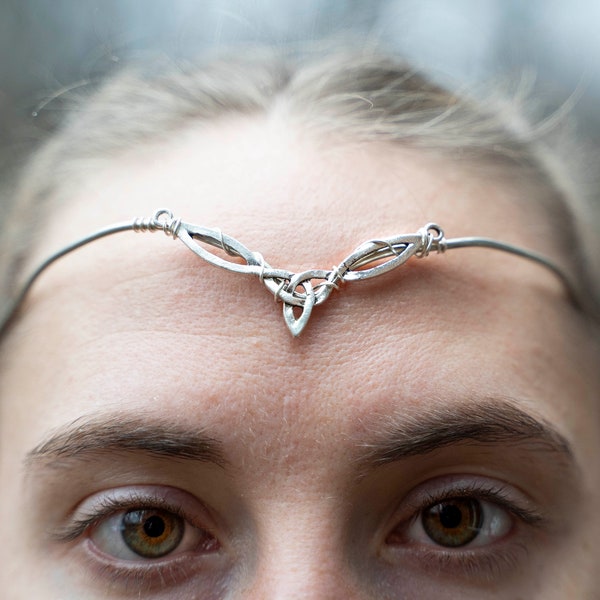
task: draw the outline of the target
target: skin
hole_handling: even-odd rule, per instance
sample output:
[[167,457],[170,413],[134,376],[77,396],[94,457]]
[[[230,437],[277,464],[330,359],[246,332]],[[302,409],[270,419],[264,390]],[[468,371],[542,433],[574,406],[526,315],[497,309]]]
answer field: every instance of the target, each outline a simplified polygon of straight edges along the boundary
[[[418,260],[373,280],[347,284],[314,312],[306,331],[295,340],[284,326],[280,308],[257,280],[219,270],[162,234],[125,234],[94,243],[56,263],[37,283],[3,350],[0,415],[0,514],[4,516],[0,579],[6,599],[187,598],[591,598],[599,585],[597,540],[600,536],[600,434],[598,356],[589,328],[551,272],[516,257],[484,250],[459,250]],[[478,175],[477,170],[413,150],[377,144],[328,143],[308,137],[273,117],[226,120],[103,164],[79,179],[58,218],[51,222],[31,264],[82,233],[167,205],[186,221],[218,228],[265,256],[270,265],[296,270],[331,267],[365,240],[415,230],[434,219],[450,237],[478,234],[529,247],[561,262],[551,242],[552,228],[537,205],[522,205],[529,191],[524,182]],[[117,496],[131,509],[159,501],[182,511],[191,523],[183,549],[153,562],[109,557],[120,536],[107,529],[108,514],[76,532],[72,523]],[[382,460],[384,452],[412,439],[420,424],[466,419],[478,414],[493,423],[508,410],[519,411],[542,423],[556,438],[458,441],[428,452]],[[450,549],[435,544],[420,528],[420,511],[444,494],[484,500],[501,525],[499,535],[479,534],[474,545]],[[183,432],[195,450],[198,435],[213,441],[215,454],[194,459],[128,447],[107,435],[107,423],[143,445],[170,435],[181,445]],[[107,531],[108,547],[97,533]]]

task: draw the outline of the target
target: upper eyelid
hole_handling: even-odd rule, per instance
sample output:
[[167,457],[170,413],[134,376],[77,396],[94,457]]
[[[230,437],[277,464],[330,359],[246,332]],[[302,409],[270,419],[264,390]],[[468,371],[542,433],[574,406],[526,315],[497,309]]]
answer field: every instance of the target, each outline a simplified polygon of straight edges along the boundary
[[70,522],[60,527],[51,534],[52,539],[59,541],[73,541],[82,535],[88,530],[109,517],[136,508],[157,508],[176,515],[189,522],[188,516],[177,507],[166,505],[161,502],[156,502],[149,498],[144,499],[140,498],[137,502],[133,498],[131,502],[116,502],[112,504],[108,501],[95,512],[89,511],[83,512],[80,516],[72,518]]
[[[71,541],[84,534],[86,530],[110,516],[136,508],[146,507],[157,508],[176,515],[182,518],[192,526],[205,531],[213,535],[217,527],[210,510],[199,500],[194,497],[195,510],[184,506],[180,503],[166,499],[164,490],[171,489],[158,486],[143,486],[145,493],[138,488],[134,488],[129,491],[121,488],[96,494],[92,497],[96,502],[87,499],[70,514],[67,521],[50,533],[50,537],[56,541]],[[191,496],[181,491],[179,495]],[[85,502],[89,502],[91,506],[85,506]],[[120,497],[115,497],[118,491]],[[163,490],[162,497],[159,490]]]
[[480,477],[471,479],[464,476],[460,476],[449,480],[446,476],[425,482],[407,495],[393,513],[392,521],[397,525],[417,516],[419,511],[431,505],[451,498],[466,497],[483,500],[500,506],[527,524],[542,526],[546,521],[546,516],[538,507],[534,507],[531,502],[526,500],[525,496],[517,491],[513,486],[487,478]]
[[486,501],[504,508],[519,517],[525,522],[529,524],[537,524],[544,521],[544,516],[540,513],[520,506],[506,497],[499,488],[495,491],[483,488],[481,489],[475,487],[471,488],[459,488],[455,490],[450,490],[441,496],[432,498],[432,503],[459,497],[467,497]]

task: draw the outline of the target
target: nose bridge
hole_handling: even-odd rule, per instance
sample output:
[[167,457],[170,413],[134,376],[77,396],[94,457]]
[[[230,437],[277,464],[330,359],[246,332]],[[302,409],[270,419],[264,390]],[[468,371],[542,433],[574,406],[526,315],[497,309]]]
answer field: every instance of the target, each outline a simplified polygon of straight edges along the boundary
[[275,553],[259,564],[256,575],[249,588],[240,597],[255,600],[293,600],[300,599],[329,600],[358,598],[348,579],[348,574],[342,566],[318,553],[307,553],[301,556],[291,553]]
[[272,503],[262,514],[258,529],[258,555],[254,562],[255,567],[246,588],[239,597],[255,600],[283,600],[308,599],[323,600],[344,598],[348,600],[361,597],[353,584],[354,578],[344,550],[339,505],[329,498],[318,501]]

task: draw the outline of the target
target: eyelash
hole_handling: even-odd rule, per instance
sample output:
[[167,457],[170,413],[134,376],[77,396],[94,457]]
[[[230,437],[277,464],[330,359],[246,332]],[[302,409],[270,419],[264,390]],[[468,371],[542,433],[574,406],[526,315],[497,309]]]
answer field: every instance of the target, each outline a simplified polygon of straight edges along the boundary
[[[426,564],[428,568],[433,564],[440,570],[454,573],[461,572],[466,576],[491,576],[518,564],[519,552],[527,551],[525,545],[513,540],[510,544],[507,538],[512,536],[515,528],[521,524],[536,528],[543,526],[545,522],[544,516],[515,502],[504,486],[487,482],[473,482],[460,485],[450,485],[439,492],[424,492],[417,501],[413,500],[405,504],[401,511],[408,517],[400,519],[385,539],[385,545],[394,552],[401,551],[405,547],[410,549],[419,564]],[[408,528],[422,518],[424,511],[443,502],[457,499],[469,499],[481,502],[486,502],[505,511],[513,522],[510,531],[496,540],[482,546],[473,547],[470,543],[456,549],[436,544],[433,540],[428,544],[417,548],[415,542],[404,538]],[[399,542],[389,541],[396,535]]]
[[426,500],[420,507],[421,510],[434,504],[455,498],[466,498],[489,501],[503,508],[513,515],[521,519],[526,523],[531,524],[539,523],[543,518],[541,514],[517,505],[511,498],[504,485],[472,483],[470,484],[447,489],[440,493],[427,493]]

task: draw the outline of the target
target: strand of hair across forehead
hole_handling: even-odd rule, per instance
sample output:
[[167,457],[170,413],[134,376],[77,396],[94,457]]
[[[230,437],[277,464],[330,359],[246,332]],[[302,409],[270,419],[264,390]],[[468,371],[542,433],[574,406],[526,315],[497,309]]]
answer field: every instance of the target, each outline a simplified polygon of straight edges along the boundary
[[[252,251],[235,239],[223,233],[220,229],[208,228],[184,222],[167,209],[159,209],[150,217],[141,218],[107,227],[66,246],[45,260],[32,274],[25,283],[0,325],[2,331],[17,311],[34,282],[52,263],[80,247],[104,237],[125,231],[144,232],[161,231],[170,237],[181,240],[191,251],[208,263],[232,272],[256,276],[283,306],[283,314],[286,325],[295,337],[305,329],[314,307],[326,301],[334,289],[338,289],[342,283],[372,278],[392,270],[403,264],[412,257],[423,258],[434,252],[440,253],[450,249],[469,247],[483,247],[510,253],[535,262],[549,269],[557,275],[565,285],[573,300],[578,304],[576,290],[566,275],[557,265],[537,253],[488,238],[472,237],[447,240],[441,227],[434,223],[429,223],[414,233],[369,240],[360,245],[339,264],[329,269],[312,269],[296,273],[288,270],[271,267],[260,253]],[[242,263],[226,259],[208,250],[203,244],[222,250],[229,256],[242,260]]]

